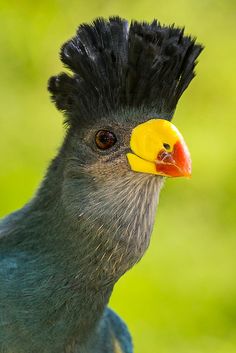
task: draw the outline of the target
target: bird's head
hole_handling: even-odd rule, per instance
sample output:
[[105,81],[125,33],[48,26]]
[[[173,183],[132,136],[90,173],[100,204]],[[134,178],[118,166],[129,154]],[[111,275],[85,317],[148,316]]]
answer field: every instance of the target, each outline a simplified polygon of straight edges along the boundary
[[[191,173],[191,161],[189,151],[181,134],[175,126],[170,122],[179,98],[194,76],[195,61],[202,48],[190,37],[184,37],[183,30],[173,27],[163,27],[156,20],[149,24],[134,22],[129,26],[126,20],[115,17],[108,20],[98,19],[90,25],[85,24],[80,26],[75,37],[63,45],[61,52],[61,60],[74,74],[63,73],[50,79],[49,90],[57,107],[65,113],[65,121],[68,127],[65,141],[62,151],[64,163],[63,183],[61,197],[66,211],[72,222],[79,224],[90,243],[104,248],[102,252],[107,260],[112,259],[113,268],[121,267],[121,273],[138,261],[148,245],[154,219],[159,192],[165,177],[189,177]],[[122,267],[122,260],[126,256],[126,264]]]

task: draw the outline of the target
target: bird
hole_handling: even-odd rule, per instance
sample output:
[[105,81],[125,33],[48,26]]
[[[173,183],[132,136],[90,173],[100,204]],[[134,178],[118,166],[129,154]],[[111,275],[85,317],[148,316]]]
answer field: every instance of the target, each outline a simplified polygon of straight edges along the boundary
[[203,48],[193,37],[184,34],[184,29],[171,25],[162,25],[156,20],[149,22],[128,21],[117,16],[107,18],[98,18],[90,23],[81,24],[73,38],[69,40],[61,47],[60,57],[67,70],[50,78],[47,84],[51,99],[64,116],[65,138],[55,157],[51,162],[36,193],[26,205],[2,219],[0,225],[0,353],[133,353],[133,345],[130,333],[124,321],[107,305],[115,284],[123,274],[140,261],[148,247],[153,226],[160,192],[166,177],[191,177],[191,157],[183,136],[171,121],[179,99],[195,75],[195,66],[199,55]]

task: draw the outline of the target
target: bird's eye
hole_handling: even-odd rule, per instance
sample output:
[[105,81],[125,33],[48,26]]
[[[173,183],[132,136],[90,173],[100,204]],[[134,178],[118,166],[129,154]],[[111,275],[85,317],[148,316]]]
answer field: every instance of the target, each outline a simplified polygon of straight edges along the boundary
[[111,148],[116,142],[117,140],[115,134],[107,130],[100,130],[96,133],[95,140],[96,144],[99,149],[104,150]]
[[170,146],[168,143],[163,143],[163,147],[167,150],[170,150],[171,147]]

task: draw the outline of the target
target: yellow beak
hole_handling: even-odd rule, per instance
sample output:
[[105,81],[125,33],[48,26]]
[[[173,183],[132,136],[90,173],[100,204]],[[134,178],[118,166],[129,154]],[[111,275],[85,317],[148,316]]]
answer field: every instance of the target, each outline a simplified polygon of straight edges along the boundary
[[127,157],[131,168],[133,171],[173,177],[178,177],[182,176],[189,177],[191,176],[191,160],[189,151],[185,142],[182,136],[178,130],[173,124],[166,120],[160,119],[152,119],[135,127],[131,133],[130,146],[132,153],[127,153]]

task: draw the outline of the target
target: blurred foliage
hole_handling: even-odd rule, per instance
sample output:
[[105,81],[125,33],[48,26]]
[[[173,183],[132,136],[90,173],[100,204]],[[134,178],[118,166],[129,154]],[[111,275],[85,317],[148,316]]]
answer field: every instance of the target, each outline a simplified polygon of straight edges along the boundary
[[195,35],[205,46],[197,67],[197,76],[180,101],[174,121],[186,138],[192,154],[193,164],[193,176],[191,180],[168,180],[161,196],[157,219],[150,248],[141,263],[124,276],[116,286],[110,304],[126,321],[132,333],[137,353],[159,352],[164,353],[232,353],[236,352],[236,212],[236,192],[235,183],[236,163],[236,106],[235,102],[236,76],[235,64],[236,50],[236,1],[161,0],[112,1],[106,0],[88,1],[42,0],[38,2],[22,0],[0,1],[0,46],[1,50],[0,63],[1,78],[0,93],[1,100],[0,139],[0,216],[22,206],[30,198],[41,179],[48,162],[54,155],[63,137],[62,118],[49,100],[46,86],[47,78],[63,70],[58,55],[60,45],[73,35],[78,24],[89,21],[98,16],[120,15],[127,18],[151,20],[155,17],[165,24],[175,23],[186,28],[186,32]]

